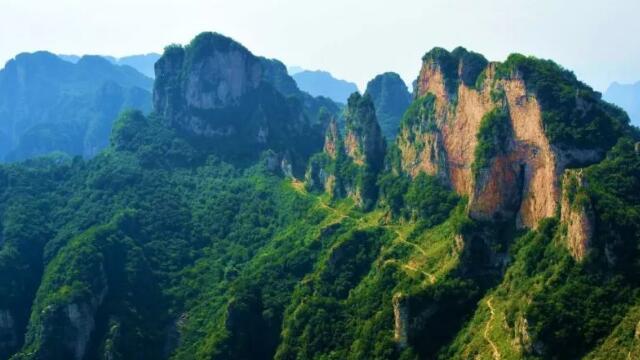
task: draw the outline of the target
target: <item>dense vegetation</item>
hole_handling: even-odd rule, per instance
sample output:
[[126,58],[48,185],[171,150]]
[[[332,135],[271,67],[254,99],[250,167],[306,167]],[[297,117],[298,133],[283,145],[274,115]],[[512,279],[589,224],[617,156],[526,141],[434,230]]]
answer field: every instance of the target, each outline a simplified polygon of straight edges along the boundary
[[503,108],[495,108],[483,116],[477,136],[477,143],[474,155],[474,161],[472,165],[472,169],[476,178],[480,175],[481,171],[489,168],[492,160],[498,155],[506,153],[508,145],[509,134],[511,130],[508,112]]
[[[626,358],[638,355],[640,199],[640,159],[636,135],[624,123],[605,159],[582,170],[586,181],[571,184],[572,200],[591,204],[595,229],[584,259],[576,260],[567,249],[568,225],[555,216],[541,221],[535,229],[517,229],[515,217],[485,222],[469,218],[466,198],[455,194],[446,179],[421,173],[411,177],[398,166],[398,146],[386,148],[371,96],[351,95],[345,111],[345,134],[343,138],[330,109],[318,110],[315,125],[303,96],[296,95],[278,62],[255,57],[267,79],[233,105],[216,109],[226,113],[188,110],[210,122],[250,119],[225,141],[185,126],[183,81],[193,65],[214,52],[246,49],[225,39],[206,33],[186,47],[168,47],[158,67],[178,67],[176,72],[162,72],[156,85],[168,100],[150,115],[126,110],[114,123],[108,148],[90,160],[57,153],[16,164],[0,165],[0,357],[14,360],[83,359],[417,359]],[[481,171],[507,146],[508,114],[499,107],[482,118],[473,171]],[[402,121],[412,136],[437,131],[434,95],[427,94],[411,104]],[[460,58],[470,65],[465,83],[475,83],[484,58],[460,50],[448,55],[435,50],[433,59]],[[305,185],[291,175],[286,165],[292,158],[309,164]],[[299,132],[326,124],[325,149]],[[268,126],[270,136],[256,143],[252,126]]]
[[469,87],[474,87],[478,79],[489,62],[480,54],[469,51],[462,47],[458,47],[451,52],[442,48],[436,47],[425,54],[422,58],[423,62],[429,62],[437,66],[444,76],[445,87],[450,97],[454,99],[457,95],[458,87],[461,83]]
[[573,73],[564,69],[552,61],[539,59],[518,54],[511,54],[505,62],[498,65],[496,69],[496,77],[503,78],[520,77],[524,79],[528,91],[534,93],[542,108],[544,128],[549,140],[553,144],[586,148],[598,148],[606,150],[615,144],[616,139],[628,131],[629,117],[620,109],[601,100],[601,95],[577,79]]

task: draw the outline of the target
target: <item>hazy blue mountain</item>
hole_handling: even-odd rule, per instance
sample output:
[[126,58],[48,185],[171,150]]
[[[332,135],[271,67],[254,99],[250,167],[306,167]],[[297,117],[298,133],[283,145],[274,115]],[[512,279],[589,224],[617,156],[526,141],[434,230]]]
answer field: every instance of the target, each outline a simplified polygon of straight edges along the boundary
[[120,111],[126,108],[134,108],[149,112],[151,105],[151,90],[153,81],[131,67],[114,65],[101,56],[84,56],[75,63],[65,61],[53,54],[46,52],[20,54],[8,62],[0,72],[0,160],[5,161],[19,160],[55,151],[62,151],[72,155],[92,156],[107,145],[113,122]]
[[323,71],[310,71],[306,70],[292,75],[300,89],[314,96],[325,96],[337,102],[344,104],[352,93],[358,91],[356,84],[347,81],[334,78],[329,72]]
[[154,68],[155,62],[160,58],[160,54],[154,53],[148,53],[150,54],[138,55],[134,55],[122,57],[117,59],[116,62],[119,65],[127,65],[132,67],[148,77],[153,78],[155,77]]
[[[154,53],[148,53],[150,54],[131,55],[118,58],[106,55],[99,55],[113,64],[118,65],[125,65],[130,66],[146,76],[151,78],[155,78],[154,68],[155,62],[160,58],[160,54]],[[77,63],[82,57],[77,55],[73,55],[57,54],[58,57],[68,62]]]
[[640,81],[633,84],[622,84],[615,82],[610,85],[603,96],[604,99],[621,107],[627,112],[633,124],[640,127]]
[[288,73],[292,76],[296,74],[302,72],[307,70],[303,68],[298,66],[288,66],[287,69]]
[[398,131],[401,118],[411,103],[412,98],[404,82],[397,73],[387,72],[377,76],[368,83],[365,93],[370,95],[373,101],[376,111],[376,116],[382,130],[382,133],[387,139],[392,141],[395,137]]

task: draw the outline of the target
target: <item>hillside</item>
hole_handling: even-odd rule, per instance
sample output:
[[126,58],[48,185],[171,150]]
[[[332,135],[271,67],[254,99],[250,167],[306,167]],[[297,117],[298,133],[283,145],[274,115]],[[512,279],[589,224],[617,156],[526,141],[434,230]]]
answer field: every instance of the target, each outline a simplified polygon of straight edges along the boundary
[[[129,66],[146,76],[150,78],[155,78],[154,66],[155,62],[160,58],[161,54],[149,53],[148,54],[132,55],[125,56],[118,58],[111,56],[102,56],[110,62],[116,65],[124,65]],[[68,62],[77,63],[81,58],[81,56],[75,55],[64,55],[60,54],[57,56]]]
[[0,161],[16,161],[56,151],[87,157],[94,156],[107,145],[112,124],[120,111],[127,108],[134,108],[147,112],[151,107],[151,89],[153,81],[129,67],[116,66],[98,56],[84,56],[74,65],[50,53],[38,52],[31,54],[21,54],[10,60],[0,72]]
[[640,137],[623,112],[600,99],[598,94],[553,62],[515,54],[502,63],[489,63],[482,55],[459,48],[451,52],[437,48],[425,53],[417,84],[417,96],[402,117],[397,138],[386,142],[371,94],[352,94],[346,101],[343,130],[325,100],[301,92],[280,61],[261,58],[233,40],[216,33],[202,33],[186,46],[170,45],[156,64],[152,112],[126,111],[115,122],[108,147],[91,160],[47,156],[0,167],[0,294],[0,359],[540,359],[558,358],[625,359],[638,357],[640,198]]

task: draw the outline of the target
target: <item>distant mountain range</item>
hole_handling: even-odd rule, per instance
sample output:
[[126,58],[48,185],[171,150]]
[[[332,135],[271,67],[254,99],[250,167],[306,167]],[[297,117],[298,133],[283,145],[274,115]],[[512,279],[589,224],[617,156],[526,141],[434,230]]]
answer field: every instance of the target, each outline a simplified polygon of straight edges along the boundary
[[[160,54],[154,53],[147,54],[133,55],[118,58],[106,55],[100,55],[115,65],[127,65],[132,67],[141,73],[148,77],[153,78],[155,77],[154,66],[155,62],[160,58]],[[60,54],[57,56],[68,62],[77,63],[81,58],[81,56],[75,55],[66,55]]]
[[342,104],[346,103],[349,96],[358,90],[356,84],[335,78],[332,74],[326,71],[314,71],[304,70],[298,67],[290,67],[288,71],[292,76],[301,90],[306,92],[313,96],[324,96]]
[[84,56],[73,62],[66,61],[49,52],[21,53],[8,62],[0,72],[0,161],[15,161],[55,151],[61,151],[71,155],[93,156],[107,145],[113,122],[121,110],[132,107],[146,112],[151,109],[151,92],[153,80],[129,66],[117,65],[100,56]]
[[636,126],[640,126],[640,80],[634,84],[621,84],[616,82],[612,83],[606,91],[603,96],[604,99],[621,107],[628,113],[632,123]]

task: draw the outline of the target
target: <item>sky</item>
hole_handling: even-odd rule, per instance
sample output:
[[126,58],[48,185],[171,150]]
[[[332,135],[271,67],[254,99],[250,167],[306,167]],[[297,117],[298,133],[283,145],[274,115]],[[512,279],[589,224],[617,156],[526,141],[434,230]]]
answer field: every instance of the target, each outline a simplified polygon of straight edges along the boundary
[[104,0],[0,0],[0,64],[4,63],[19,53],[43,50],[66,54],[101,54],[119,56],[160,51],[170,43],[186,44],[201,31],[214,31],[230,36],[246,46],[255,54],[279,59],[286,64],[330,71],[334,76],[356,82],[361,89],[377,74],[387,71],[397,71],[409,84],[417,75],[422,55],[436,45],[450,49],[460,46],[483,54],[490,60],[504,60],[509,53],[517,52],[555,60],[597,90],[604,91],[611,82],[630,83],[640,81],[640,0],[357,0]]

